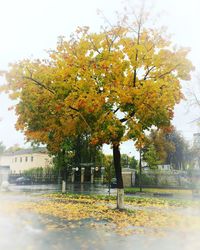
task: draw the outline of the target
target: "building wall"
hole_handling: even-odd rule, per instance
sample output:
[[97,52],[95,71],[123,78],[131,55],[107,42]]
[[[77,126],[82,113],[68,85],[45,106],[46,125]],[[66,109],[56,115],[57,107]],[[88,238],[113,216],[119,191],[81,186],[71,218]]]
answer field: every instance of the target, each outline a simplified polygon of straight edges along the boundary
[[4,181],[8,181],[8,177],[10,172],[10,170],[9,166],[0,166],[0,186]]
[[123,168],[122,171],[122,175],[124,187],[130,187],[135,185],[135,170],[127,168]]
[[10,166],[10,168],[11,172],[15,173],[19,173],[25,171],[23,170],[28,170],[32,168],[45,167],[49,166],[52,162],[52,158],[47,155],[49,154],[41,153],[34,153],[32,154],[24,154],[10,155],[6,155],[0,156],[0,165],[6,165]]

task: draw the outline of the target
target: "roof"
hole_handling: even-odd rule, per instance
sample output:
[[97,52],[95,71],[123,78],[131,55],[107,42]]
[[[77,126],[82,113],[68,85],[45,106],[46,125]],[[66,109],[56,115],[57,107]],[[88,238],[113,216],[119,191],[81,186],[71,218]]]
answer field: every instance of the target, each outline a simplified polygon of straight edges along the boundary
[[37,148],[31,148],[23,149],[11,152],[5,152],[1,155],[4,156],[13,156],[17,155],[32,154],[37,153],[48,154],[48,152],[46,148],[47,147],[39,147]]

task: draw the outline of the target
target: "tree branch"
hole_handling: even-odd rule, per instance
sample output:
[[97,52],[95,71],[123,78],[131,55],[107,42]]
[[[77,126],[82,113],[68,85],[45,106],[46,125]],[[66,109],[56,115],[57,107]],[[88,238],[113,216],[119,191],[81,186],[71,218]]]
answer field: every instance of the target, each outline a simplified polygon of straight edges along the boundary
[[102,54],[101,53],[97,47],[96,46],[94,42],[90,36],[89,35],[89,40],[93,46],[93,48],[98,54]]
[[79,110],[75,108],[70,105],[69,104],[69,108],[77,112],[81,117],[91,132],[91,130],[92,130],[88,123],[84,117]]
[[121,119],[120,120],[121,123],[123,123],[127,121],[127,120],[135,115],[135,111],[134,111],[130,113],[129,117],[125,117]]
[[143,79],[144,80],[146,80],[148,75],[151,71],[152,70],[156,67],[154,66],[153,65],[150,69],[148,66],[148,69]]
[[175,67],[168,71],[162,74],[157,77],[158,79],[161,78],[166,75],[170,74],[172,71],[176,70],[176,68],[181,64],[177,64]]
[[37,80],[32,78],[33,77],[28,77],[24,76],[21,78],[33,81],[35,84],[41,87],[42,87],[50,92],[50,93],[55,94],[55,92],[51,89],[44,85],[44,84]]
[[[142,18],[140,15],[140,19],[138,23],[137,39],[137,45],[141,44],[140,43],[140,32],[142,24]],[[134,73],[133,84],[134,88],[136,86],[137,74],[137,66],[134,67]],[[135,61],[137,64],[138,58],[138,49],[136,49]]]

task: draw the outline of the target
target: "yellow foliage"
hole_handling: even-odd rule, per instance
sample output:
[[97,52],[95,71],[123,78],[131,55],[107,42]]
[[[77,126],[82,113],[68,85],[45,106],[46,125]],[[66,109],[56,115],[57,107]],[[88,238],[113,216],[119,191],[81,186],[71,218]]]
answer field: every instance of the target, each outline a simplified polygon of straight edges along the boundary
[[138,140],[138,145],[142,143],[144,130],[155,126],[159,127],[168,125],[173,116],[173,108],[183,97],[181,91],[180,80],[190,80],[190,73],[193,67],[187,56],[189,50],[185,48],[173,48],[163,29],[152,29],[136,25],[132,28],[122,22],[121,25],[105,29],[98,33],[91,33],[88,27],[78,28],[70,41],[60,37],[56,49],[49,53],[49,59],[39,60],[25,60],[13,65],[7,75],[8,87],[10,97],[19,101],[15,108],[18,116],[17,128],[25,132],[28,139],[40,141],[49,144],[60,144],[64,138],[78,133],[87,132],[93,137],[92,144],[113,143],[128,139]]
[[[113,201],[109,201],[95,197],[94,198],[87,196],[79,195],[81,196],[74,197],[70,195],[51,194],[35,200],[24,202],[9,202],[1,204],[0,212],[9,213],[9,215],[15,213],[28,211],[40,214],[48,218],[47,222],[49,225],[49,220],[56,218],[66,220],[65,226],[73,229],[73,228],[81,225],[84,219],[94,219],[90,226],[95,228],[99,226],[103,227],[106,223],[107,230],[111,230],[124,236],[137,233],[152,233],[157,234],[158,231],[164,234],[166,230],[171,229],[186,233],[190,232],[190,233],[200,229],[200,218],[198,217],[198,213],[194,214],[190,213],[183,213],[184,209],[187,211],[198,211],[199,207],[199,203],[192,202],[190,203],[181,203],[171,202],[166,200],[145,198],[146,199],[137,198],[131,201],[124,203],[127,209],[123,211],[116,210]],[[57,230],[59,226],[51,223],[49,230]],[[104,221],[105,223],[98,224],[97,221]]]

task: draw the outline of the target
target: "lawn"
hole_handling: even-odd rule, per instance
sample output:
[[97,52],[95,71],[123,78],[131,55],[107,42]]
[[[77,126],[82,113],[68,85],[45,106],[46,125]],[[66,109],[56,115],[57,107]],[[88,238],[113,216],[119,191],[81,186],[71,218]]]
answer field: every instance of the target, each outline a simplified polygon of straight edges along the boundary
[[141,233],[147,230],[163,232],[168,229],[171,228],[179,230],[193,230],[193,228],[200,230],[200,217],[188,213],[183,216],[184,210],[192,209],[194,211],[200,208],[200,201],[179,201],[154,198],[148,198],[126,197],[125,202],[126,209],[122,211],[116,210],[116,199],[114,196],[84,195],[62,194],[51,194],[43,196],[43,199],[38,202],[29,202],[21,204],[21,209],[29,210],[33,212],[48,216],[59,218],[68,222],[80,221],[91,219],[94,221],[92,223],[95,228],[95,222],[101,221],[113,230],[120,234],[127,235],[140,232]]
[[[164,194],[168,193],[166,194],[181,195],[192,195],[192,190],[184,189],[173,189],[165,188],[167,189],[163,188],[142,188],[142,193],[145,194],[155,194],[157,193]],[[125,194],[135,194],[140,192],[140,188],[136,187],[132,187],[130,188],[125,188]]]

